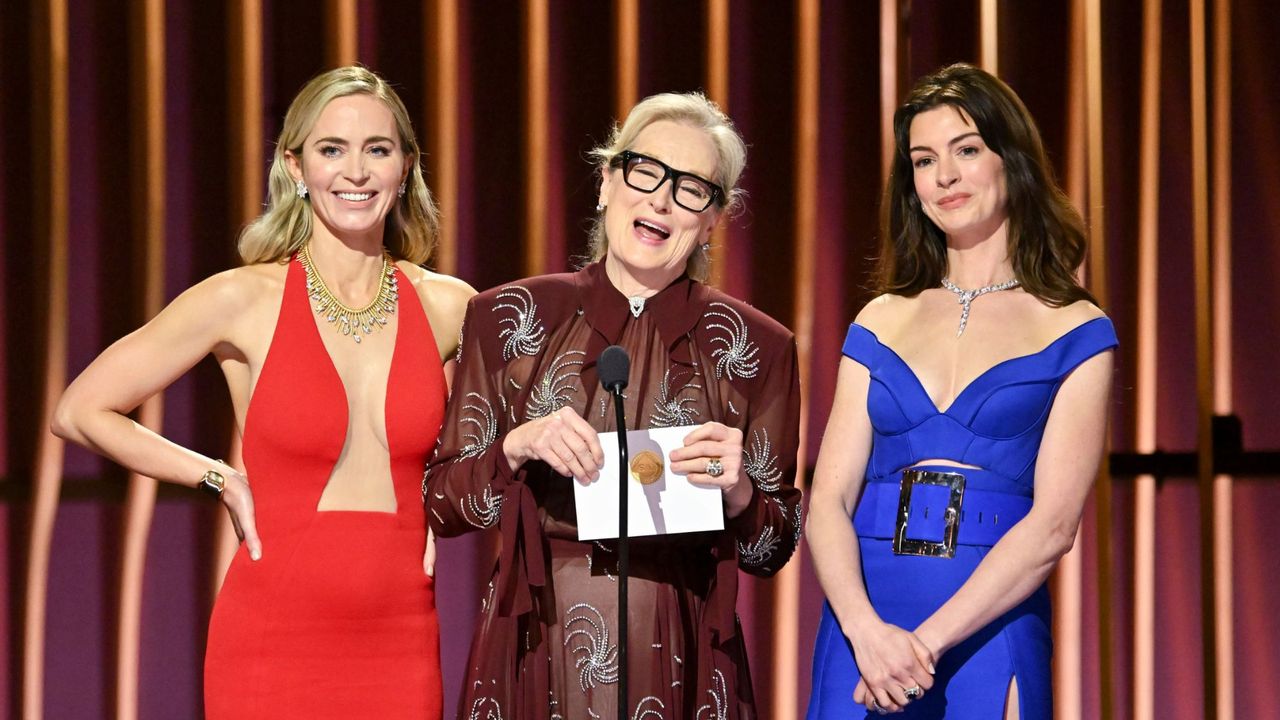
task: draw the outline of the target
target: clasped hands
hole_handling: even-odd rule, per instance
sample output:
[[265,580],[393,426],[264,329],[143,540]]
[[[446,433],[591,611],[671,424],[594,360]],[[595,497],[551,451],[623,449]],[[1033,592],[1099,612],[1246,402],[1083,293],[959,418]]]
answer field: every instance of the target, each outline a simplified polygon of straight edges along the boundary
[[[538,460],[545,462],[555,473],[576,478],[585,485],[598,480],[604,457],[596,430],[572,409],[565,407],[538,419],[527,422],[511,430],[503,440],[503,450],[513,472],[527,461]],[[670,470],[685,475],[692,484],[721,488],[728,517],[735,517],[743,511],[752,497],[752,483],[744,481],[743,462],[743,432],[718,422],[707,422],[697,427],[685,437],[683,446],[670,453]],[[719,460],[721,473],[709,474],[713,460]]]
[[861,678],[853,693],[853,700],[870,710],[883,714],[902,711],[912,701],[920,698],[932,688],[936,658],[934,653],[916,634],[891,624],[876,620],[848,636],[853,648]]

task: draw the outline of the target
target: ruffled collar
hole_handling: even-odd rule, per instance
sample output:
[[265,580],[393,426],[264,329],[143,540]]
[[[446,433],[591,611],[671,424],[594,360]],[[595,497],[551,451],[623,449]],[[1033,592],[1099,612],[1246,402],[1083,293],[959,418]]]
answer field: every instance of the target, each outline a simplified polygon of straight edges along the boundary
[[[607,344],[615,344],[620,338],[624,327],[632,315],[629,300],[609,280],[602,260],[586,266],[575,274],[580,309],[589,325],[603,337]],[[707,287],[683,274],[665,288],[647,300],[641,317],[648,316],[657,328],[665,347],[671,348],[691,331],[702,315],[708,292]]]

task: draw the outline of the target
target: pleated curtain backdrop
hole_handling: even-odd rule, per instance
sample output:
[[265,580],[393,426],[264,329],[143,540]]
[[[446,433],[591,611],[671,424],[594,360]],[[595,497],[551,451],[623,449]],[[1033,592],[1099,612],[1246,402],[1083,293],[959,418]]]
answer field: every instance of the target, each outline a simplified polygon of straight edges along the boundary
[[[1267,0],[1062,0],[1028,3],[1005,0],[657,0],[389,1],[8,0],[0,5],[0,269],[4,344],[0,359],[0,640],[0,697],[9,716],[27,718],[199,718],[202,658],[208,613],[234,543],[224,517],[204,496],[137,477],[51,436],[46,430],[57,393],[99,352],[197,280],[234,265],[237,230],[263,208],[266,167],[289,100],[309,77],[328,67],[360,61],[394,82],[414,116],[430,184],[445,216],[435,267],[483,289],[524,276],[573,268],[584,251],[597,188],[585,154],[634,101],[658,91],[703,89],[735,118],[750,147],[746,211],[715,235],[714,282],[797,331],[806,405],[802,466],[811,468],[827,417],[844,330],[866,299],[893,109],[916,77],[950,61],[974,61],[1006,78],[1035,114],[1063,183],[1090,223],[1095,248],[1083,273],[1120,332],[1110,451],[1075,548],[1054,577],[1058,718],[1273,718],[1280,703],[1280,556],[1272,551],[1274,508],[1280,507],[1280,421],[1271,351],[1279,345],[1280,193],[1280,62],[1273,51],[1280,20]],[[762,716],[781,720],[802,714],[821,594],[805,547],[772,581],[745,578],[740,603]],[[230,404],[218,370],[209,359],[137,412],[137,420],[212,457],[238,457]],[[442,541],[438,587],[449,716],[493,553],[489,538]]]

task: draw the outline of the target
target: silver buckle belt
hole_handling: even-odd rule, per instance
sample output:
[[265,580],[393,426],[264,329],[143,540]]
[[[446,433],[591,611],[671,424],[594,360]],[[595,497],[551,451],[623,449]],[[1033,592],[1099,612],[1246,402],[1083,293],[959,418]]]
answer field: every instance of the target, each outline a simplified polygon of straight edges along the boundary
[[[893,538],[893,550],[895,554],[950,558],[955,556],[956,545],[965,488],[965,475],[955,472],[905,470],[901,479],[899,501]],[[928,485],[948,488],[950,492],[948,503],[945,509],[943,538],[941,542],[911,539],[907,537],[912,491],[915,485]]]

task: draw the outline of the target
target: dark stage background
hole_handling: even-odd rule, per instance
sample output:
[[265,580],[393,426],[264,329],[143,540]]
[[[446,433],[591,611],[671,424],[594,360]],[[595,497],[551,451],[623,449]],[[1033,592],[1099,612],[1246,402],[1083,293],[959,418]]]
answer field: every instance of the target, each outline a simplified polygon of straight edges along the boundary
[[[652,92],[701,88],[725,105],[750,144],[747,210],[716,240],[716,282],[797,330],[804,366],[808,466],[822,436],[845,327],[866,300],[882,175],[886,115],[914,78],[947,62],[966,59],[994,69],[1018,91],[1038,119],[1059,172],[1091,223],[1097,248],[1086,272],[1122,337],[1112,412],[1112,459],[1091,502],[1078,543],[1055,579],[1059,718],[1275,718],[1280,707],[1280,556],[1273,551],[1280,437],[1275,368],[1280,172],[1277,38],[1280,14],[1266,1],[760,0],[299,1],[5,0],[0,6],[0,272],[4,343],[0,360],[0,567],[0,709],[25,718],[199,717],[203,637],[228,547],[222,513],[196,493],[154,485],[47,434],[48,415],[60,389],[105,346],[141,323],[186,286],[237,263],[233,242],[240,226],[260,210],[271,145],[291,96],[316,71],[359,60],[395,82],[416,120],[432,190],[439,194],[447,223],[435,266],[482,289],[531,274],[563,270],[582,252],[596,197],[585,150],[602,140],[619,109]],[[821,598],[805,547],[774,581],[745,580],[740,603],[763,717],[794,718],[807,698],[809,659]],[[140,418],[176,441],[215,457],[235,456],[229,399],[213,362],[206,361],[141,411]],[[438,588],[449,699],[455,695],[492,548],[483,537],[441,542]]]

